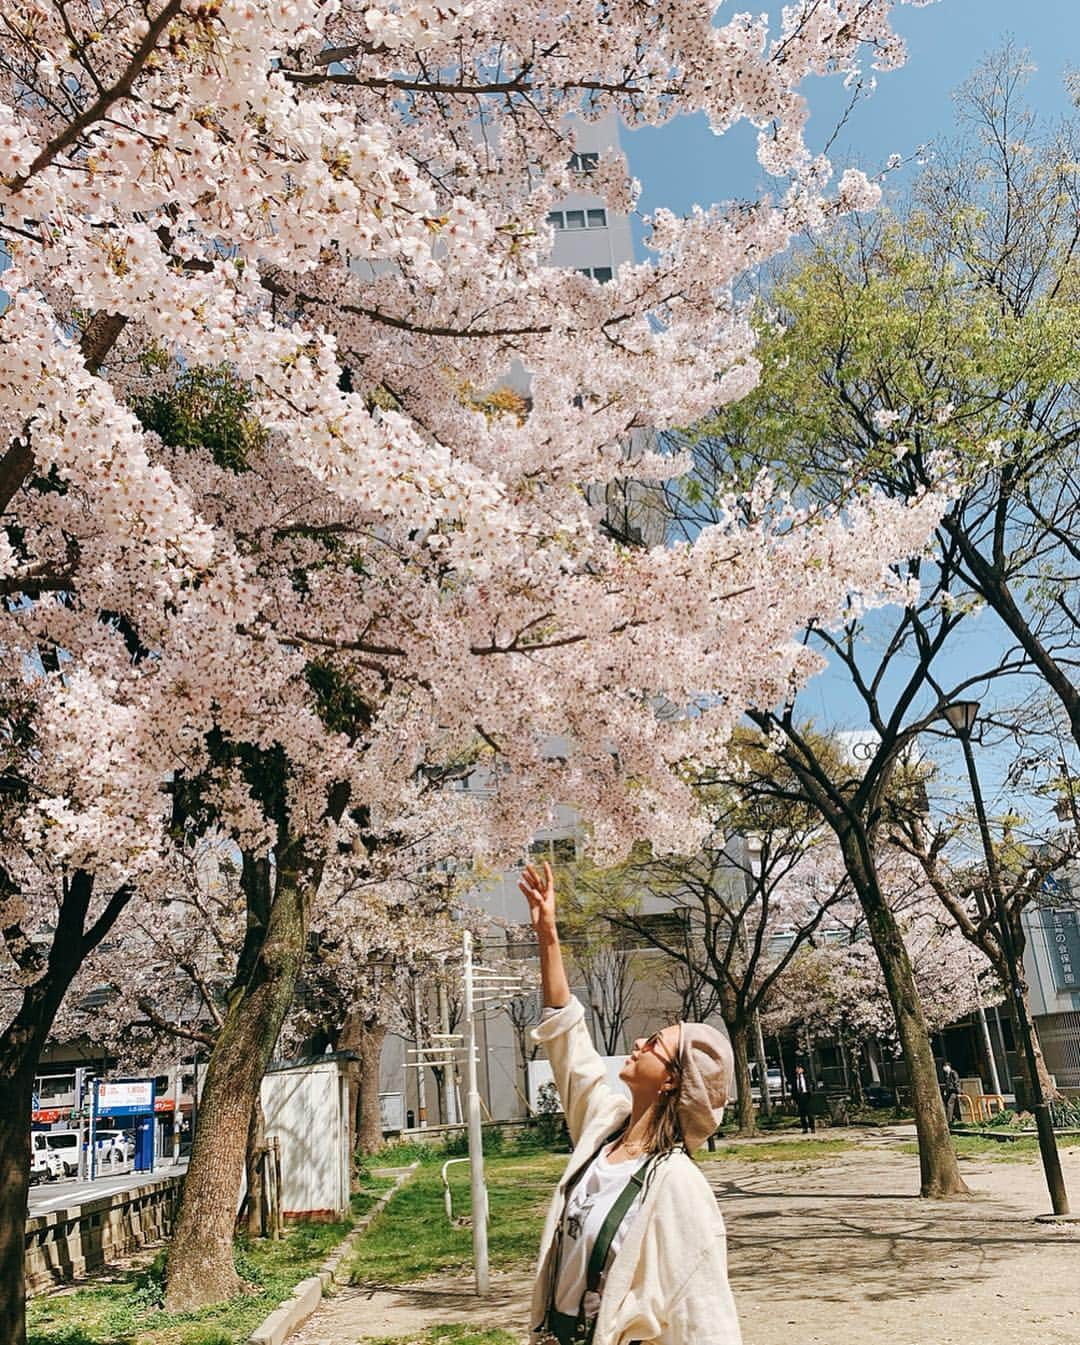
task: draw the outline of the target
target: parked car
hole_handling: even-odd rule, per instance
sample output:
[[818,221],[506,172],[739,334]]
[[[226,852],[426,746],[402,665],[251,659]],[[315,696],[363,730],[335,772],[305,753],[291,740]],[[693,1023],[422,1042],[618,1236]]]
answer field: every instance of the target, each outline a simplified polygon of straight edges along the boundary
[[894,1107],[896,1103],[896,1096],[894,1091],[880,1084],[872,1084],[864,1086],[863,1092],[866,1103],[869,1107],[876,1108]]
[[39,1154],[43,1155],[46,1166],[50,1167],[52,1176],[76,1176],[78,1172],[79,1158],[80,1135],[77,1130],[32,1131],[32,1150],[35,1155]]
[[98,1161],[113,1164],[125,1163],[134,1157],[135,1146],[134,1139],[131,1133],[127,1131],[111,1129],[97,1129],[95,1133],[95,1145]]
[[[31,1147],[30,1184],[35,1184],[52,1181],[65,1175],[63,1160],[60,1153],[44,1144],[34,1142]],[[42,1132],[35,1132],[35,1138]]]
[[[770,1099],[777,1100],[782,1096],[783,1090],[782,1074],[780,1068],[774,1065],[768,1065],[766,1071],[767,1081]],[[758,1074],[756,1062],[751,1062],[751,1077],[752,1081],[751,1094],[752,1098],[756,1103],[761,1101],[761,1090],[758,1081]]]

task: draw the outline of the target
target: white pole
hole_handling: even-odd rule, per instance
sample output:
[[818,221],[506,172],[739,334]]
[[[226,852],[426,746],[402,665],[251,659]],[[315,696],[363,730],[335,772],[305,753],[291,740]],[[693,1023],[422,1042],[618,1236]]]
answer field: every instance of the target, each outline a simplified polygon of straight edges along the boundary
[[977,1013],[991,1081],[991,1092],[997,1096],[1002,1094],[993,1047],[981,994],[981,989],[974,961],[969,952],[969,963],[972,973],[977,1006]]
[[415,1024],[415,1035],[417,1053],[420,1066],[417,1071],[417,1123],[420,1128],[426,1128],[428,1124],[426,1101],[426,1086],[424,1064],[422,1017],[422,1008],[418,976],[413,973],[413,1004]]
[[95,1079],[92,1085],[92,1095],[89,1126],[89,1178],[91,1182],[97,1179],[97,1171],[96,1136],[97,1125],[98,1095],[99,1081]]
[[[459,1117],[456,1094],[456,1068],[453,1053],[444,1068],[444,1100],[446,1107],[445,1121],[450,1124],[458,1124]],[[445,981],[445,963],[438,982],[437,992],[441,1039],[448,1042],[450,1034],[448,998]]]
[[476,1293],[485,1296],[489,1290],[489,1275],[487,1233],[487,1194],[484,1179],[480,1100],[477,1083],[476,1037],[473,995],[472,934],[467,930],[463,932],[464,955],[463,959],[468,1136],[472,1206],[472,1230]]
[[183,1079],[182,1062],[178,1057],[175,1065],[174,1080],[173,1130],[172,1159],[174,1165],[179,1164],[180,1158],[181,1104],[181,1092]]

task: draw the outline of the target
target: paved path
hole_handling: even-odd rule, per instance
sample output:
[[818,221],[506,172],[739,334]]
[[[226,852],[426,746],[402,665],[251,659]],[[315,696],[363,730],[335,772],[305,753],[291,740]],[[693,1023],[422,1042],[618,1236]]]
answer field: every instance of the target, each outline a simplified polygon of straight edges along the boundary
[[84,1202],[183,1174],[187,1167],[187,1159],[175,1166],[170,1161],[157,1164],[153,1172],[125,1173],[103,1175],[93,1182],[71,1179],[35,1185],[30,1188],[28,1204],[28,1217],[50,1213],[56,1210],[76,1208]]
[[[971,1198],[931,1203],[918,1199],[918,1159],[899,1148],[913,1137],[905,1127],[884,1133],[823,1131],[821,1140],[844,1136],[862,1141],[859,1150],[780,1164],[719,1157],[704,1164],[727,1222],[731,1279],[746,1345],[1074,1345],[1080,1340],[1080,1227],[1035,1223],[1049,1207],[1039,1163],[962,1162]],[[482,1303],[472,1294],[469,1276],[439,1277],[414,1286],[338,1290],[294,1340],[294,1345],[350,1345],[379,1336],[409,1339],[431,1326],[456,1323],[505,1328],[524,1342],[530,1277],[525,1271],[493,1276],[493,1296]],[[1080,1210],[1080,1147],[1063,1152],[1063,1166],[1075,1207]]]
[[[729,1267],[747,1345],[1016,1345],[1074,1345],[1080,1338],[1080,1226],[1035,1223],[1035,1216],[1050,1209],[1039,1162],[962,1161],[962,1171],[973,1194],[968,1199],[927,1202],[917,1197],[917,1157],[896,1152],[870,1150],[811,1162],[780,1165],[720,1162],[708,1166],[729,1231]],[[1080,1149],[1074,1148],[1061,1158],[1075,1207],[1080,1208]]]

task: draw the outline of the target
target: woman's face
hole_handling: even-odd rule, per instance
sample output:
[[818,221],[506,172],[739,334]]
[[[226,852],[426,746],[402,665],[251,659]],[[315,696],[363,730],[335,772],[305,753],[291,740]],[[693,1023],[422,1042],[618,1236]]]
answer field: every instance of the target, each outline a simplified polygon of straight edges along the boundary
[[627,1084],[633,1096],[650,1103],[656,1100],[674,1082],[675,1074],[672,1065],[677,1058],[679,1039],[679,1028],[677,1024],[672,1024],[649,1037],[636,1039],[632,1050],[619,1074],[620,1079]]

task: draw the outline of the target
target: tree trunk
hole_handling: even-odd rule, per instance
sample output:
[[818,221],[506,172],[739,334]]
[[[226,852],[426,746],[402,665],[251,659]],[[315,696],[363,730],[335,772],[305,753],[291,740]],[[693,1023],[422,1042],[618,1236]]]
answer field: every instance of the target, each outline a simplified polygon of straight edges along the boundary
[[245,1224],[248,1235],[254,1238],[264,1237],[266,1233],[263,1174],[266,1148],[265,1115],[260,1096],[256,1100],[251,1117],[248,1135],[246,1161],[246,1193]]
[[[359,1105],[360,1091],[360,1059],[350,1059],[347,1069],[347,1077],[349,1092],[349,1154],[354,1161],[358,1151]],[[351,1010],[345,1017],[333,1041],[334,1050],[359,1056],[361,1034],[363,1029],[362,1014],[356,1010]]]
[[431,1065],[430,1070],[435,1085],[436,1101],[436,1110],[438,1125],[447,1125],[446,1088],[446,1070],[444,1066]]
[[90,929],[83,929],[95,883],[92,876],[80,870],[63,882],[63,893],[47,964],[41,977],[24,989],[18,1011],[0,1037],[0,1198],[0,1340],[6,1345],[25,1345],[25,1233],[31,1152],[30,1140],[33,1081],[38,1062],[61,1002],[80,966],[114,924],[132,894],[127,888],[116,891]]
[[[1028,1066],[1027,1057],[1022,1044],[1024,1039],[1020,1016],[1023,1012],[1031,1038],[1035,1056],[1041,1097],[1049,1101],[1059,1095],[1048,1070],[1031,1010],[1029,989],[1021,960],[1018,970],[1018,979],[1022,992],[1022,1007],[1018,1008],[1011,993],[1006,997],[1017,1049],[1018,1061],[1027,1096],[1027,1105],[1029,1109],[1035,1105],[1036,1098]],[[1019,961],[1022,951],[1018,951],[1017,956]]]
[[1012,1027],[1020,1074],[1027,1094],[1027,1104],[1030,1109],[1036,1101],[1024,1046],[1024,1025],[1021,1021],[1022,1014],[1032,1040],[1042,1097],[1049,1101],[1060,1095],[1046,1065],[1030,1004],[1030,994],[1023,959],[1027,941],[1020,912],[1015,909],[1009,912],[1009,929],[1016,960],[1016,978],[1022,992],[1022,1004],[1018,1006],[1011,991],[1010,968],[1002,950],[1003,946],[1001,934],[997,933],[997,945],[995,950],[989,952],[984,948],[1002,985],[1007,990],[1006,1005]]
[[517,1049],[520,1074],[520,1088],[522,1104],[525,1118],[531,1117],[531,1108],[529,1100],[529,1084],[528,1029],[525,1024],[514,1024],[515,1037]]
[[374,1153],[383,1147],[379,1091],[381,1055],[388,1026],[359,1011],[354,1011],[347,1015],[337,1039],[337,1049],[356,1055],[349,1072],[350,1100],[351,1154],[355,1157]]
[[[27,1039],[13,1039],[10,1029],[0,1041],[0,1073],[5,1081],[0,1093],[0,1339],[13,1345],[25,1345],[25,1297],[24,1274],[25,1238],[30,1161],[30,1121],[34,1074],[40,1047],[35,1036],[33,1044]],[[42,1045],[46,1034],[41,1034]]]
[[740,1135],[746,1136],[754,1135],[756,1128],[755,1112],[751,1090],[752,1086],[749,1065],[749,1032],[747,1023],[743,1019],[735,1018],[727,1022],[733,1049],[737,1095],[737,1109]]
[[909,1076],[919,1147],[922,1196],[939,1198],[967,1194],[950,1137],[927,1026],[911,963],[899,926],[881,890],[868,837],[862,829],[841,828],[838,834],[847,870],[859,898],[889,994]]
[[866,1105],[865,1096],[861,1074],[862,1058],[862,1047],[860,1043],[856,1043],[854,1049],[849,1049],[841,1040],[841,1049],[846,1052],[849,1062],[849,1074],[851,1089],[851,1093],[857,1109],[862,1110]]
[[379,1093],[381,1054],[387,1030],[386,1024],[378,1022],[365,1025],[360,1044],[359,1085],[356,1118],[356,1148],[361,1155],[377,1153],[383,1146]]
[[200,1104],[199,1119],[174,1238],[168,1255],[165,1306],[169,1312],[191,1311],[227,1299],[241,1290],[233,1259],[233,1233],[246,1157],[248,1131],[264,1073],[292,998],[305,951],[310,899],[320,875],[309,873],[302,884],[293,865],[282,854],[276,874],[274,896],[261,942],[252,956],[250,975],[234,994],[210,1058]]

